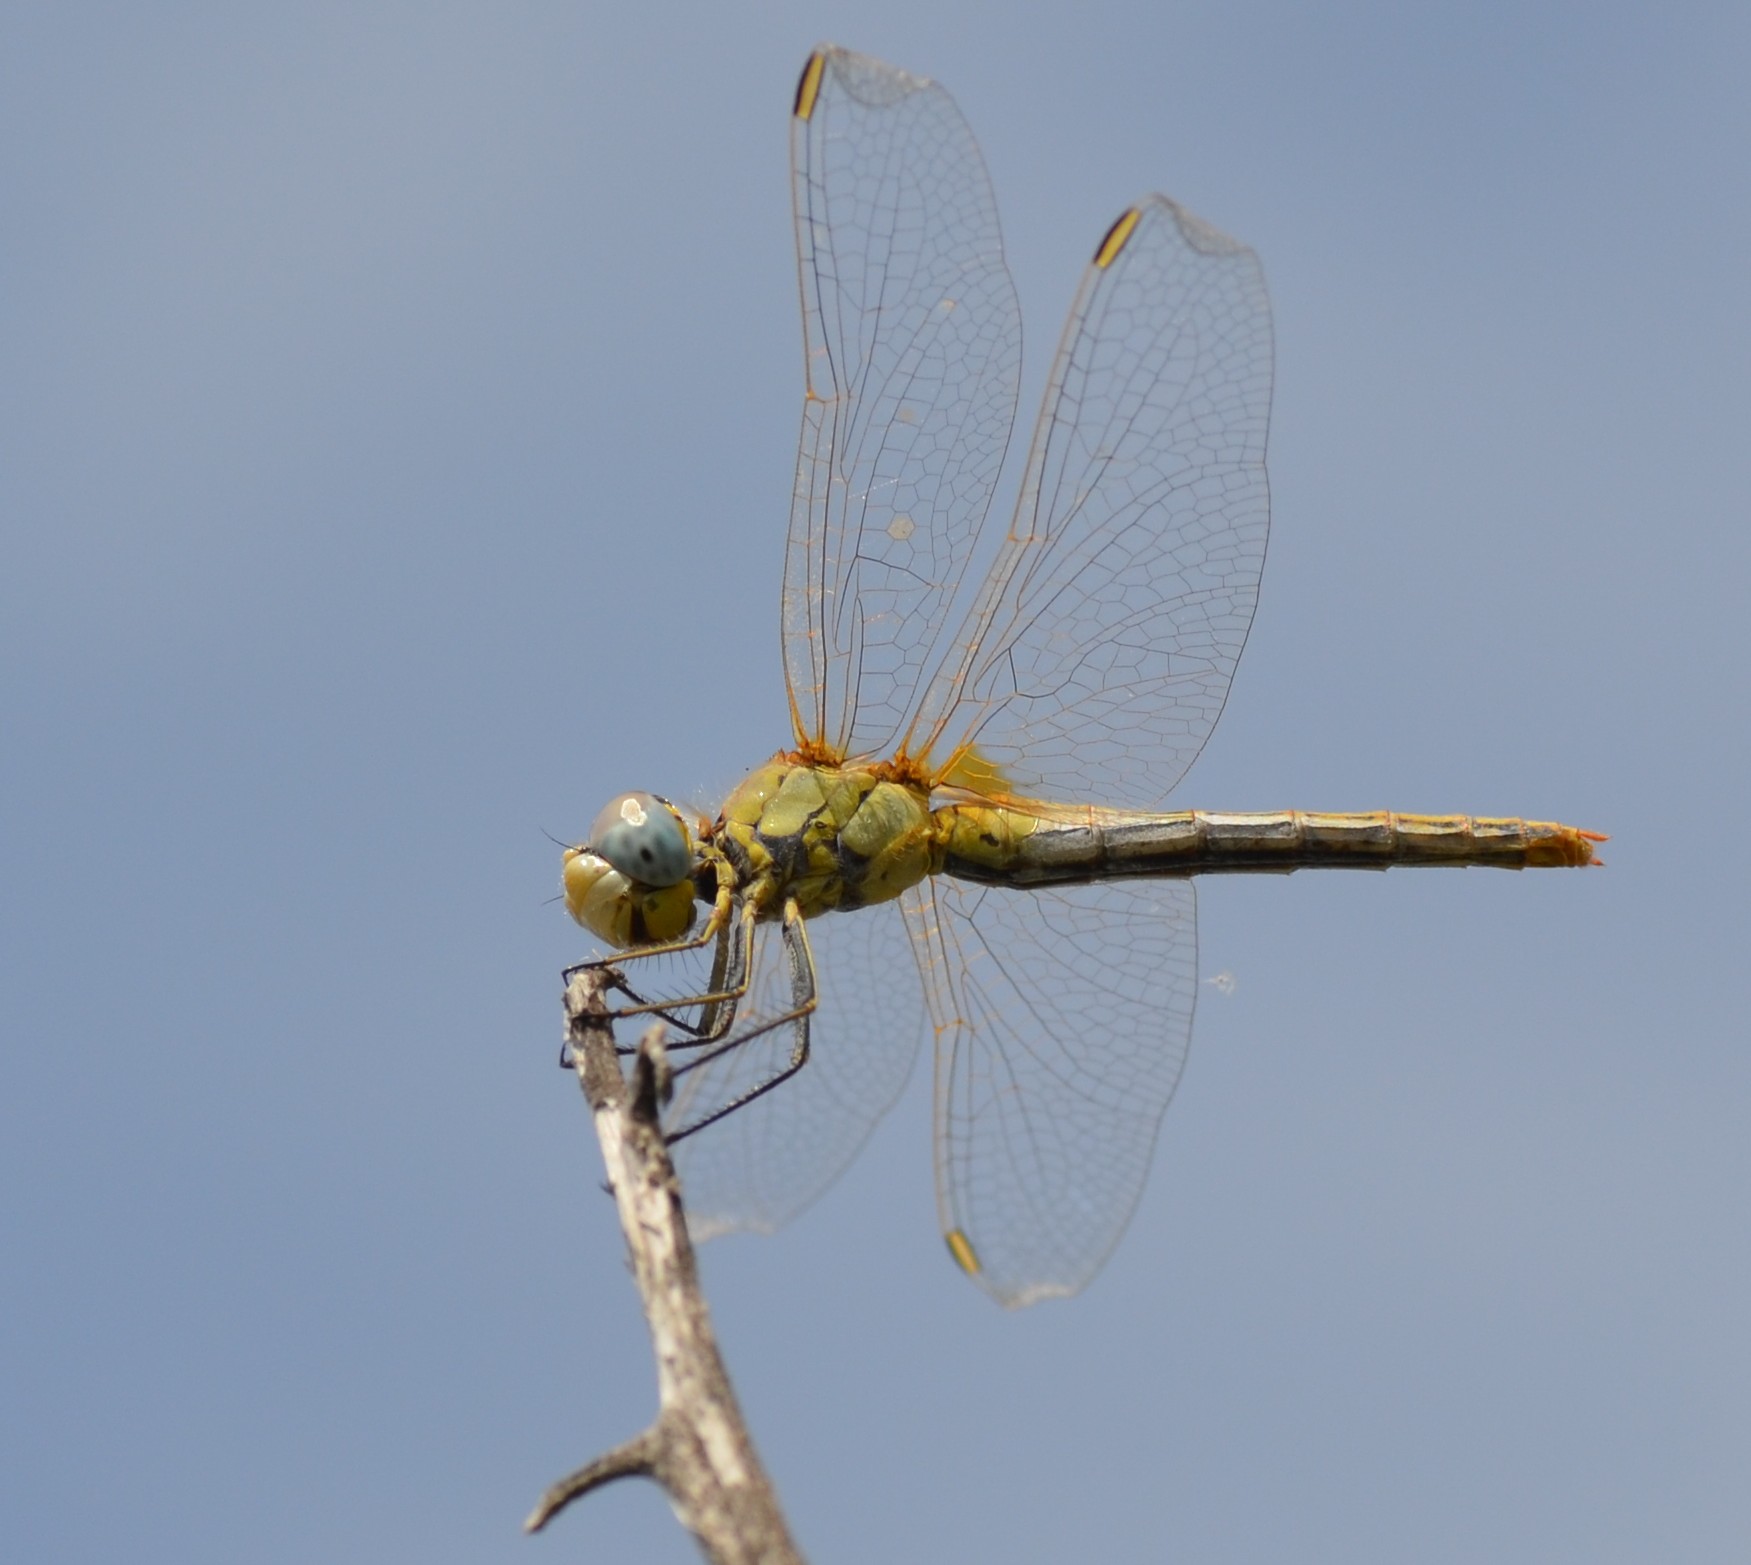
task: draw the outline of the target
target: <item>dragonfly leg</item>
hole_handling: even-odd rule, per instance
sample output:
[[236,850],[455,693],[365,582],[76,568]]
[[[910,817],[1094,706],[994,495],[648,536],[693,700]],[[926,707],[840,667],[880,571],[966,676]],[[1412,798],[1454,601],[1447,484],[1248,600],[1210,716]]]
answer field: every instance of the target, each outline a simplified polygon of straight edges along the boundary
[[[623,980],[618,987],[636,1004],[615,1014],[649,1013],[667,1022],[686,1035],[668,1045],[672,1051],[714,1046],[733,1026],[736,1013],[749,987],[759,910],[745,902],[734,925],[726,921],[721,928],[706,991],[699,995],[667,999],[659,1005],[647,1002]],[[683,1009],[697,1009],[695,1021],[671,1012]],[[632,1046],[621,1046],[619,1053],[636,1052]]]
[[[721,857],[716,864],[717,889],[710,915],[697,935],[570,965],[561,972],[565,984],[582,971],[604,972],[608,987],[632,1002],[606,1012],[611,1022],[637,1015],[651,1015],[688,1036],[671,1047],[687,1048],[709,1043],[730,1024],[718,1018],[726,1012],[731,1019],[748,985],[756,910],[747,904],[740,920],[732,920],[736,901],[734,873]],[[696,951],[711,941],[717,943],[706,993],[653,1000],[628,984],[620,965],[634,960]],[[572,1063],[569,1046],[562,1046],[559,1064],[569,1069]],[[681,1013],[693,1007],[702,1010],[701,1021],[691,1021]],[[635,1050],[617,1044],[615,1052],[624,1055]]]
[[819,1003],[815,964],[804,920],[794,899],[786,899],[781,927],[791,981],[793,1003],[789,1010],[717,1041],[708,1052],[675,1069],[677,1078],[783,1026],[795,1027],[795,1038],[787,1065],[697,1121],[667,1135],[670,1145],[697,1133],[773,1090],[803,1069],[810,1057],[810,1021]]

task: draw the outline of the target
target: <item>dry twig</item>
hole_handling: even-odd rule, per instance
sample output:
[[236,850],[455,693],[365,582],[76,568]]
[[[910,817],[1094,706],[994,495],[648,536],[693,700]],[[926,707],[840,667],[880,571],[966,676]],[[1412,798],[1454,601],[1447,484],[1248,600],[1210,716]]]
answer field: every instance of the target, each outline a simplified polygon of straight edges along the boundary
[[649,1327],[658,1371],[659,1413],[645,1431],[550,1487],[524,1525],[536,1532],[571,1501],[616,1478],[638,1475],[658,1481],[710,1560],[726,1565],[801,1565],[772,1488],[751,1442],[715,1341],[680,1200],[676,1175],[658,1124],[667,1073],[659,1025],[645,1034],[636,1053],[630,1085],[622,1072],[602,998],[603,974],[584,968],[566,990],[567,1037],[581,1086],[589,1102]]

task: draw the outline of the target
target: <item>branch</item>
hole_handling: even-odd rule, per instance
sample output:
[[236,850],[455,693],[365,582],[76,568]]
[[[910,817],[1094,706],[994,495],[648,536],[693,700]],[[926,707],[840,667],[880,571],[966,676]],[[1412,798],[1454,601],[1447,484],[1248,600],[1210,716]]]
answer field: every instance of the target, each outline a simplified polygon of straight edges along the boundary
[[566,992],[567,1037],[575,1070],[589,1102],[649,1327],[658,1373],[659,1413],[643,1433],[550,1487],[524,1525],[536,1532],[571,1501],[616,1478],[641,1475],[657,1480],[713,1565],[802,1565],[733,1394],[713,1333],[685,1223],[677,1179],[657,1119],[669,1077],[658,1025],[641,1039],[629,1087],[616,1056],[612,1024],[602,1000],[605,974],[586,967],[573,978]]

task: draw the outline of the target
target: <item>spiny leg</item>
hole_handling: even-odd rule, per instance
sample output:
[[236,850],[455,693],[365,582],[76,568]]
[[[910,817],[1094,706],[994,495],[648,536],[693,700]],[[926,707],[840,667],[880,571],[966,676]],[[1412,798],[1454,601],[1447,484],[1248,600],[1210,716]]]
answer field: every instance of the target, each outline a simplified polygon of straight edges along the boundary
[[[726,923],[720,930],[707,990],[704,994],[650,1003],[622,981],[617,987],[636,1004],[616,1012],[617,1016],[642,1013],[653,1014],[686,1035],[668,1046],[677,1051],[716,1045],[731,1027],[750,986],[759,910],[751,903],[743,902],[734,924]],[[686,1008],[698,1008],[698,1020],[690,1020],[671,1012]],[[633,1046],[619,1046],[620,1054],[637,1052]]]
[[699,1023],[694,1035],[701,1040],[714,1040],[722,1037],[732,1025],[740,1000],[748,993],[754,962],[756,912],[751,902],[745,908],[743,915],[743,939],[733,944],[727,937],[719,942],[708,984],[708,990],[724,999],[713,998],[700,1007]]
[[676,1069],[677,1078],[697,1069],[781,1027],[795,1026],[796,1036],[787,1065],[697,1121],[667,1135],[670,1145],[712,1125],[763,1096],[795,1075],[807,1064],[810,1056],[810,1020],[819,1003],[817,972],[804,920],[794,898],[786,898],[781,928],[791,980],[792,1008],[714,1043],[709,1052]]

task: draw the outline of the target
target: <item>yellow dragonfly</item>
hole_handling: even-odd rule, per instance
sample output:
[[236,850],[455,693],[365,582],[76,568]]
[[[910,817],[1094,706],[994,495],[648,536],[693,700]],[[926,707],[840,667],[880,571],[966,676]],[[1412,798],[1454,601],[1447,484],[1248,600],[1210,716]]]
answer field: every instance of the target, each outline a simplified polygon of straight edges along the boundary
[[[1160,812],[1219,717],[1254,613],[1269,524],[1265,454],[1272,372],[1270,307],[1255,254],[1158,194],[1124,211],[1096,246],[1057,349],[1012,522],[997,538],[981,532],[1017,409],[1021,325],[988,177],[972,134],[942,87],[867,57],[825,46],[808,59],[793,102],[791,163],[807,370],[802,430],[782,584],[782,640],[793,744],[750,773],[710,820],[647,793],[617,797],[563,862],[571,914],[610,948],[620,1017],[653,1012],[677,1027],[677,1093],[666,1111],[696,1232],[776,1227],[840,1173],[905,1084],[924,1034],[935,1038],[934,1149],[941,1226],[954,1261],[1004,1305],[1076,1292],[1096,1273],[1130,1220],[1187,1053],[1198,981],[1193,875],[1389,865],[1589,865],[1598,836],[1558,824],[1449,815]],[[962,574],[983,542],[990,562],[978,590],[961,597]]]

